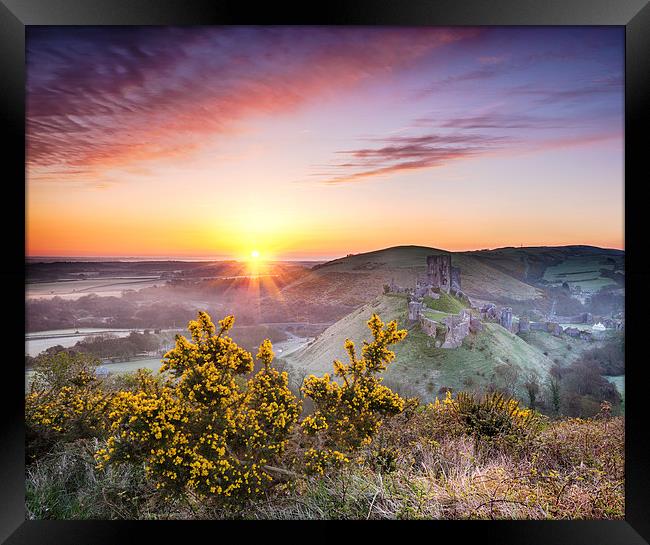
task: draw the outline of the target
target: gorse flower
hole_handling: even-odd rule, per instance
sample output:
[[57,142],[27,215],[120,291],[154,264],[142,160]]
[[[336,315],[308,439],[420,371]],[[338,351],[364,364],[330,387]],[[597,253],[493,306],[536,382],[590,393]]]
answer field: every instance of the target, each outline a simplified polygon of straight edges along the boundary
[[31,431],[43,434],[53,434],[63,440],[70,440],[101,435],[106,423],[105,415],[111,401],[111,395],[102,390],[99,382],[92,371],[82,368],[73,374],[69,374],[65,383],[58,381],[37,387],[33,387],[25,399],[25,414],[26,422]]
[[309,376],[302,387],[303,394],[312,400],[317,410],[301,422],[302,431],[311,439],[312,446],[305,452],[305,462],[307,469],[321,474],[327,465],[349,462],[351,452],[370,443],[381,424],[383,418],[397,414],[404,409],[404,400],[381,383],[382,379],[376,376],[387,368],[396,355],[387,347],[403,340],[407,334],[406,330],[398,330],[395,320],[385,325],[374,313],[368,322],[368,326],[373,336],[373,342],[364,341],[361,358],[357,355],[354,343],[348,339],[344,344],[349,360],[347,364],[337,360],[333,363],[334,375],[342,380],[342,385],[338,383],[327,373],[322,377]]
[[140,387],[132,392],[122,391],[115,398],[110,415],[112,435],[105,448],[96,453],[99,467],[111,462],[139,459],[144,461],[147,473],[157,486],[173,492],[182,492],[187,488],[200,495],[216,495],[226,500],[259,493],[272,478],[263,467],[285,449],[290,433],[300,414],[300,404],[288,387],[288,377],[271,366],[273,358],[272,345],[268,339],[262,343],[257,356],[265,366],[248,381],[245,388],[239,387],[234,377],[253,372],[253,357],[226,335],[235,320],[229,316],[220,321],[218,333],[208,314],[200,311],[197,319],[190,322],[191,341],[178,335],[175,347],[165,355],[161,369],[168,377],[162,385],[142,374]]
[[[96,377],[84,369],[68,373],[56,388],[32,391],[26,398],[28,422],[47,431],[74,440],[81,428],[88,430],[80,436],[105,438],[105,445],[95,452],[97,467],[102,470],[109,464],[141,464],[155,487],[170,494],[212,497],[224,503],[234,503],[263,492],[272,479],[269,472],[279,469],[269,464],[280,462],[301,412],[301,404],[288,387],[288,374],[272,367],[274,356],[271,340],[263,340],[256,356],[262,365],[260,371],[245,380],[254,370],[252,354],[237,345],[227,334],[234,324],[234,318],[228,315],[215,326],[207,312],[199,312],[197,318],[189,323],[190,339],[177,335],[175,345],[163,358],[160,378],[141,370],[130,380],[128,389],[105,391]],[[374,314],[367,324],[373,336],[372,342],[364,342],[360,356],[351,340],[344,343],[349,362],[334,361],[334,376],[309,377],[301,389],[314,403],[316,410],[304,419],[296,437],[304,450],[302,460],[308,472],[321,473],[329,466],[348,463],[355,458],[354,451],[369,444],[385,418],[403,411],[404,400],[384,385],[378,376],[396,356],[388,347],[406,338],[406,331],[398,329],[395,321],[385,324]],[[67,359],[65,369],[72,368]]]

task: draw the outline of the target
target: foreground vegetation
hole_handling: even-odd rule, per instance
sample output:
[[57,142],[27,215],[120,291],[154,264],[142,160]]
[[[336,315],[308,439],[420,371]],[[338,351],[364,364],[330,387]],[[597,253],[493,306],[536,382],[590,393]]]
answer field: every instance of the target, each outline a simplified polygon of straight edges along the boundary
[[54,365],[40,368],[26,402],[27,444],[26,506],[29,518],[441,518],[448,519],[485,518],[622,518],[624,513],[624,425],[622,417],[611,416],[611,406],[605,402],[595,418],[550,419],[518,400],[498,392],[481,395],[461,392],[425,405],[414,398],[404,398],[382,384],[381,376],[396,355],[389,349],[407,336],[394,321],[384,325],[376,314],[367,323],[373,338],[358,350],[352,342],[346,342],[347,362],[335,361],[333,375],[307,377],[299,393],[290,391],[287,374],[274,369],[272,346],[268,339],[259,346],[257,373],[252,356],[227,336],[234,319],[228,316],[216,327],[205,312],[190,323],[191,339],[180,337],[163,361],[162,376],[143,372],[127,377],[96,378],[92,369],[96,362],[79,354],[60,353]]

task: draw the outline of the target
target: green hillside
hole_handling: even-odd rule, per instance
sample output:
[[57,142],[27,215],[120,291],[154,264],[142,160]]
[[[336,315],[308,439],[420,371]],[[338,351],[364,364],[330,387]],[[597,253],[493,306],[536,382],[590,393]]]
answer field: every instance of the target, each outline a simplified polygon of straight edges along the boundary
[[395,363],[391,364],[385,375],[387,382],[405,392],[418,395],[425,399],[433,399],[441,387],[449,387],[458,390],[484,386],[492,382],[499,383],[507,378],[508,371],[513,370],[522,377],[533,371],[543,378],[552,364],[552,360],[541,351],[495,323],[486,323],[483,332],[467,337],[463,346],[456,349],[435,348],[432,339],[423,333],[418,325],[409,325],[407,321],[407,305],[405,297],[397,295],[381,295],[374,301],[354,311],[328,328],[308,346],[288,356],[286,362],[298,376],[306,373],[320,375],[332,371],[333,359],[345,359],[344,342],[347,337],[359,344],[370,335],[365,322],[376,312],[385,322],[396,318],[400,326],[409,329],[408,337],[394,349],[397,355]]
[[527,283],[560,286],[563,282],[589,290],[596,290],[607,285],[623,284],[623,280],[625,252],[621,250],[576,245],[557,247],[542,247],[504,248],[466,253],[492,267],[508,274]]
[[349,338],[359,345],[370,336],[366,323],[374,312],[378,314],[383,321],[398,320],[400,327],[406,327],[407,318],[406,297],[398,295],[381,295],[372,302],[364,305],[330,326],[313,341],[305,347],[289,355],[285,360],[294,370],[303,369],[309,374],[321,375],[332,371],[332,363],[336,358],[345,360],[346,354],[343,346],[346,338]]
[[571,338],[567,336],[557,337],[542,331],[529,331],[520,335],[521,338],[530,345],[549,357],[552,361],[568,365],[578,358],[582,352],[593,347],[593,343],[589,341]]
[[495,323],[486,323],[483,331],[475,335],[468,336],[461,347],[454,349],[435,348],[431,339],[422,332],[419,327],[415,327],[401,346],[396,347],[397,361],[386,373],[386,377],[391,383],[407,385],[412,389],[414,394],[430,399],[435,396],[442,387],[452,388],[456,390],[469,390],[482,387],[492,382],[505,387],[509,371],[513,370],[521,378],[532,371],[543,378],[552,364],[551,359],[545,356],[537,349]]
[[433,310],[452,314],[456,314],[468,306],[466,305],[451,295],[442,292],[437,300],[430,297],[424,297],[424,302],[427,307]]

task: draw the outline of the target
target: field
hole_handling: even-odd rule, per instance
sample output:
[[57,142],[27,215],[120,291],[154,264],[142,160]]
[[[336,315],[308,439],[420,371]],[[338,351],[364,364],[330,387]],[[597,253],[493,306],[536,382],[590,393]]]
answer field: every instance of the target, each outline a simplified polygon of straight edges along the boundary
[[101,328],[79,328],[77,329],[67,329],[44,331],[26,334],[25,339],[25,354],[34,357],[43,351],[53,346],[60,345],[67,349],[75,344],[86,337],[96,335],[109,334],[119,337],[125,337],[135,330],[127,329]]
[[163,285],[166,282],[159,277],[104,277],[95,279],[71,280],[31,283],[26,284],[26,298],[47,298],[60,297],[66,299],[76,299],[93,293],[104,296],[120,296],[124,290],[130,290]]
[[592,291],[596,291],[604,286],[617,284],[613,279],[602,276],[601,269],[611,270],[615,270],[615,263],[608,259],[603,257],[581,256],[570,257],[561,263],[547,268],[544,273],[543,279],[552,285],[560,285],[566,281],[571,287],[578,286],[583,290]]

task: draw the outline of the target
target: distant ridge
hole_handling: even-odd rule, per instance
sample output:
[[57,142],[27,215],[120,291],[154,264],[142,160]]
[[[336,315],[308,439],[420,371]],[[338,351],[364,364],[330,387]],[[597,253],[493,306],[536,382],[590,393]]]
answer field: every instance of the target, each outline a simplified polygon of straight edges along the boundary
[[314,267],[314,269],[340,263],[351,258],[370,258],[374,256],[384,255],[389,252],[409,251],[430,251],[435,253],[470,254],[509,251],[585,251],[600,253],[610,253],[618,255],[625,255],[625,250],[613,248],[605,248],[589,245],[569,245],[547,246],[507,246],[503,247],[456,251],[439,248],[417,245],[397,245],[386,248],[351,254],[327,261]]

